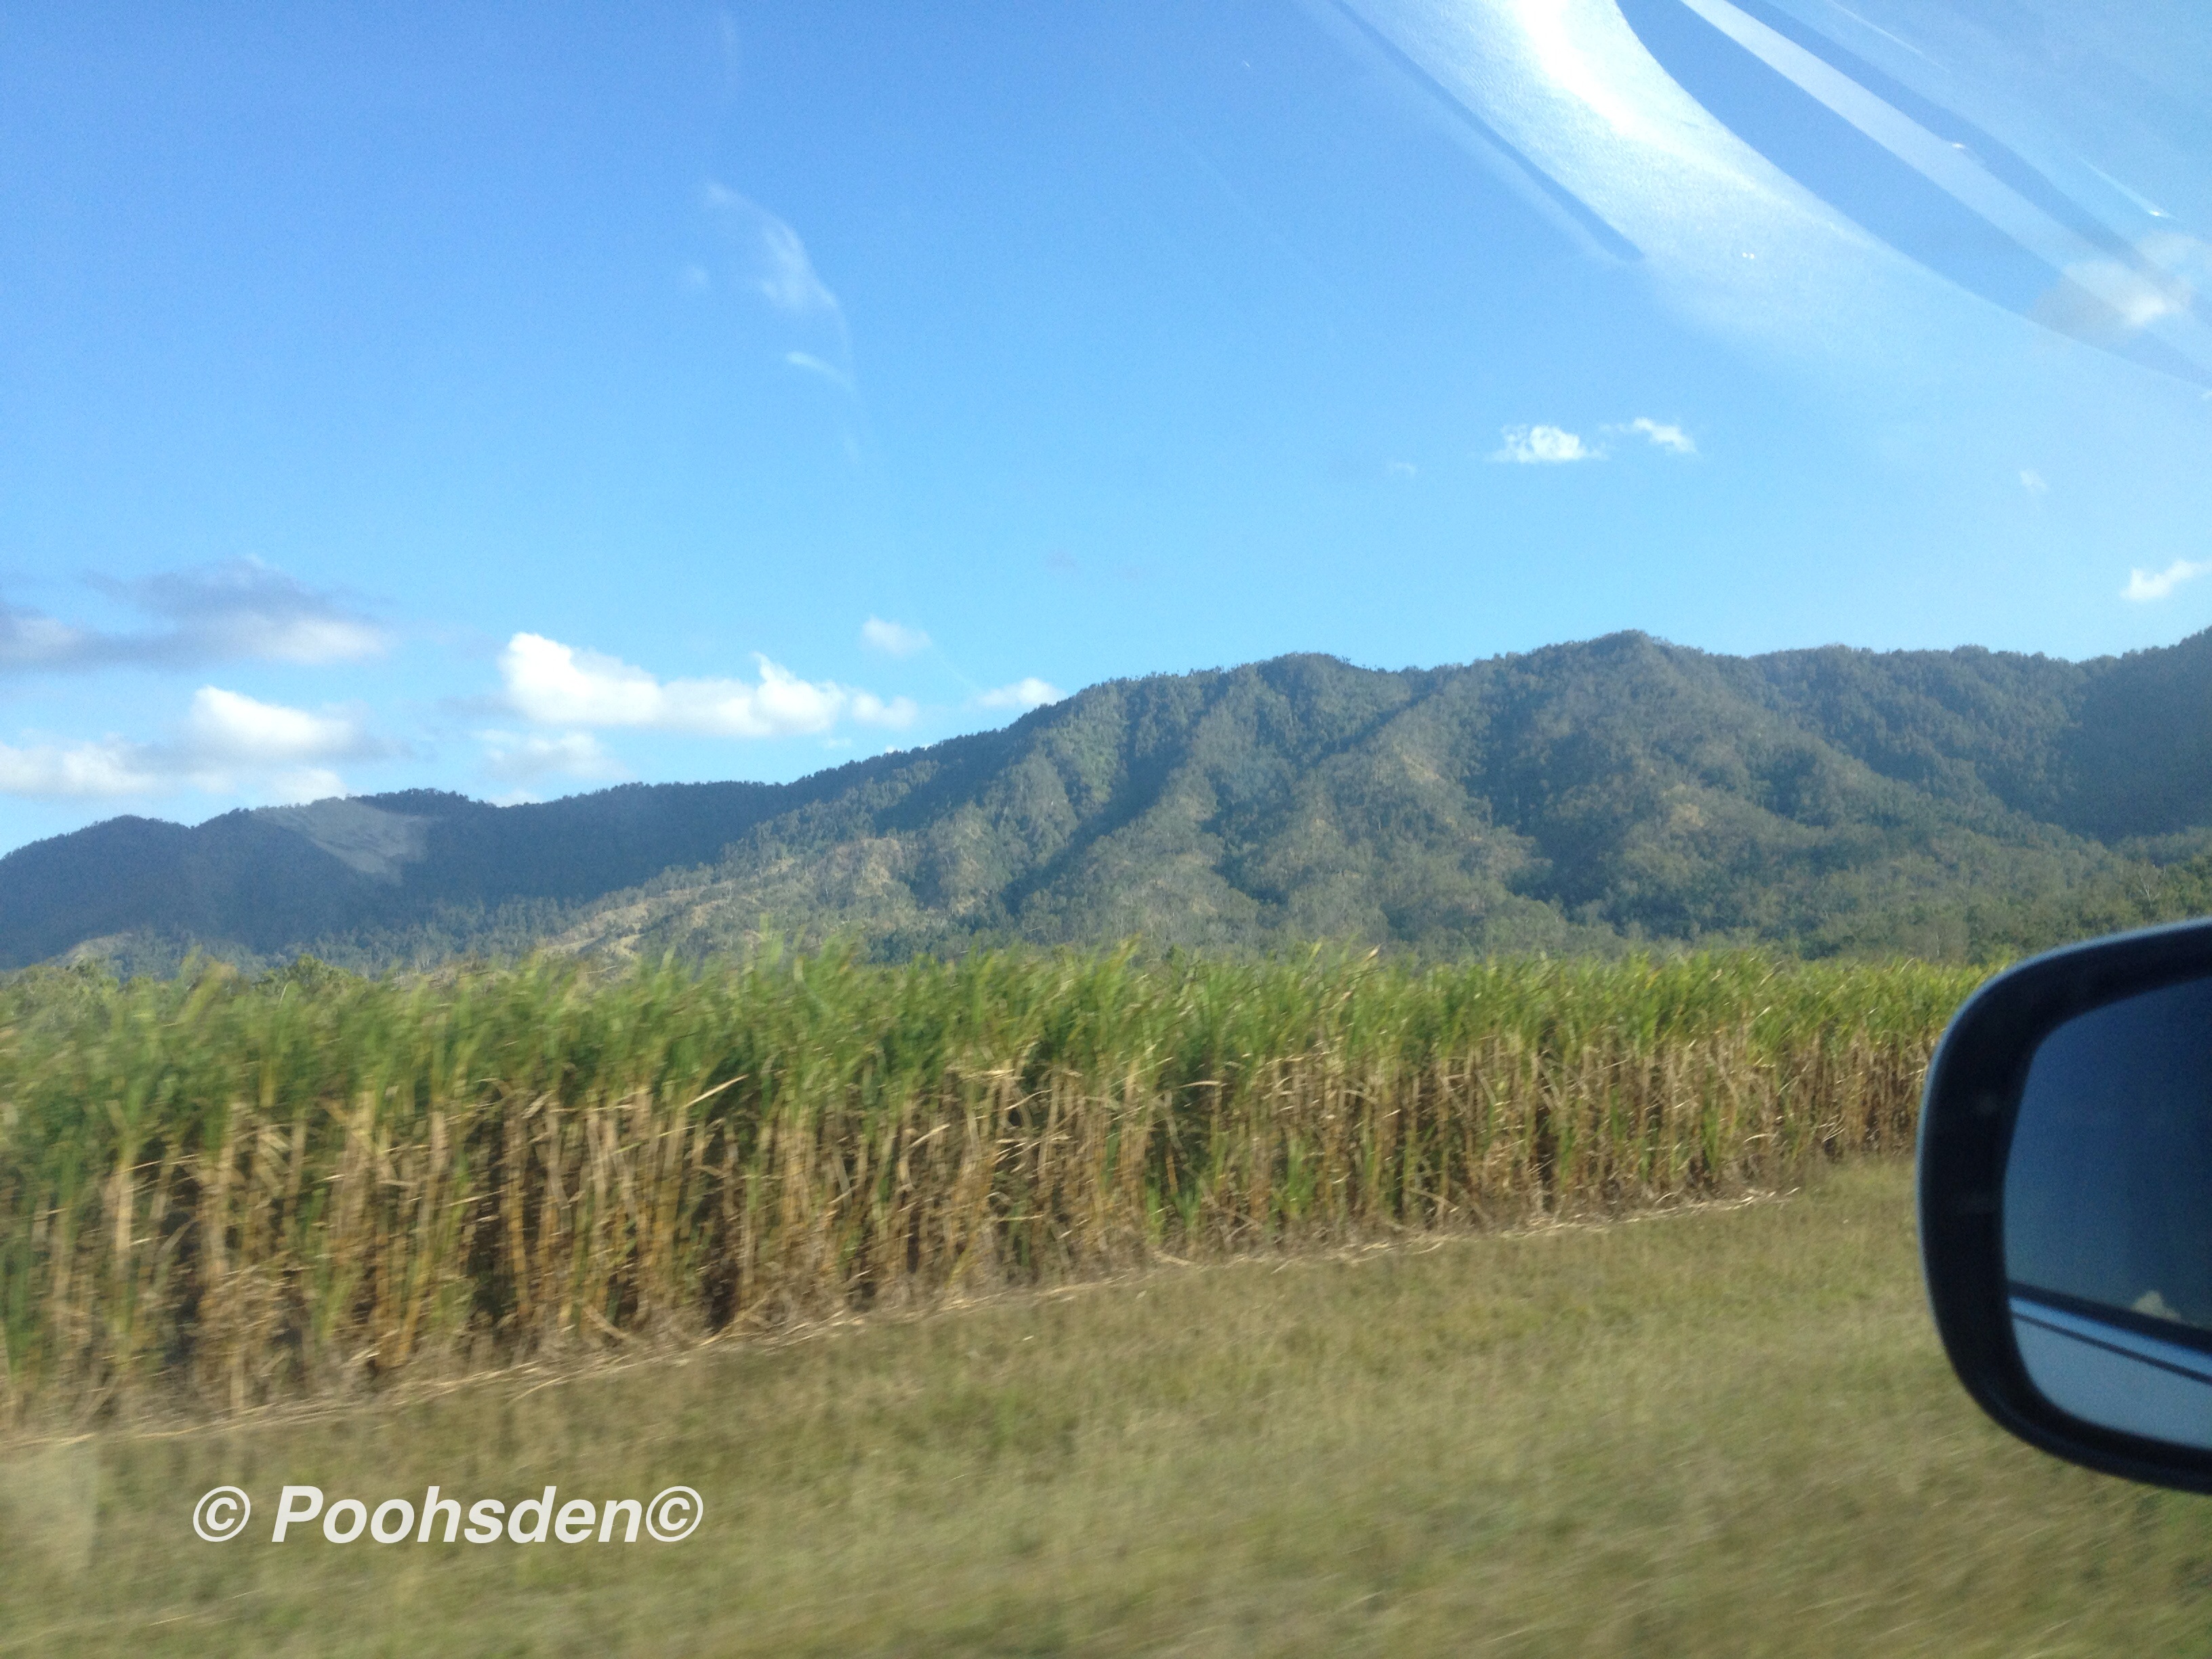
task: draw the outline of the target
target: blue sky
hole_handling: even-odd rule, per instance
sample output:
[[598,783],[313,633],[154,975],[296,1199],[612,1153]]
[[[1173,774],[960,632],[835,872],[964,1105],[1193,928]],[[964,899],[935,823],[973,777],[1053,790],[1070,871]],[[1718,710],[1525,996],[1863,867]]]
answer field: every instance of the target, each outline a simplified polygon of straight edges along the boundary
[[237,806],[426,785],[518,800],[635,779],[778,778],[989,725],[1098,679],[1322,650],[1376,666],[1445,664],[1632,627],[1711,650],[1978,644],[2076,658],[2173,641],[2212,623],[2212,15],[2195,5],[1795,0],[1243,0],[1042,8],[977,3],[949,9],[876,4],[398,9],[6,7],[0,31],[0,848],[129,811],[191,822]]

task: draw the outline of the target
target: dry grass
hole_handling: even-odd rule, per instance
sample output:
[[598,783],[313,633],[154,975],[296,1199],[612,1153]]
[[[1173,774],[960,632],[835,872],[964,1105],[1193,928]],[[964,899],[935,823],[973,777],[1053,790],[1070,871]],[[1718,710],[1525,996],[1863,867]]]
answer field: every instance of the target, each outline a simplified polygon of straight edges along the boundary
[[63,974],[18,980],[0,1010],[0,1425],[96,1420],[118,1408],[223,1410],[586,1349],[660,1344],[1006,1285],[1060,1282],[1170,1258],[1216,1257],[1621,1211],[1790,1181],[1814,1163],[1908,1146],[1922,1069],[1942,1020],[1974,981],[1962,970],[1781,964],[1750,956],[1619,963],[1490,963],[1416,973],[1358,958],[1272,964],[1001,956],[876,969],[836,956],[600,980],[561,963],[396,982],[248,985],[227,974],[117,988]]
[[[1881,1160],[1838,1168],[1788,1201],[1180,1270],[1157,1267],[1105,1285],[1004,1293],[938,1315],[848,1317],[802,1340],[731,1340],[622,1370],[487,1378],[441,1396],[154,1436],[113,1431],[0,1454],[0,1652],[498,1653],[1382,1655],[2101,1655],[2200,1651],[2212,1613],[2212,1530],[2204,1503],[2087,1475],[2014,1443],[1981,1419],[1947,1373],[1920,1298],[1903,1164]],[[684,1545],[635,1547],[197,1543],[188,1533],[192,1499],[220,1480],[244,1485],[265,1510],[286,1480],[343,1492],[647,1492],[683,1480],[705,1495],[707,1523]]]

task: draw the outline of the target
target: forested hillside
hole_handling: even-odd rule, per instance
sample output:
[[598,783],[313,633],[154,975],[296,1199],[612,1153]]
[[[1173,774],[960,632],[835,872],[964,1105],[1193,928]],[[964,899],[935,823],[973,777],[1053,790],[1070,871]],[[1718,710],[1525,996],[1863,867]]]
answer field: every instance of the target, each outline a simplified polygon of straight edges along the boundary
[[306,951],[362,968],[532,946],[696,956],[742,946],[767,929],[804,941],[842,932],[884,957],[1006,942],[1091,943],[1138,935],[1158,945],[1270,949],[1320,939],[1435,951],[1620,950],[1629,944],[1761,942],[1798,951],[1989,957],[2101,929],[2212,907],[2212,633],[2168,648],[2078,664],[1980,650],[1880,653],[1836,647],[1732,659],[1626,634],[1455,667],[1380,672],[1316,656],[1099,685],[999,731],[855,763],[787,785],[633,786],[540,805],[501,808],[426,792],[230,814],[194,829],[124,817],[0,859],[0,963],[14,966],[80,950],[155,967],[195,945],[251,961]]

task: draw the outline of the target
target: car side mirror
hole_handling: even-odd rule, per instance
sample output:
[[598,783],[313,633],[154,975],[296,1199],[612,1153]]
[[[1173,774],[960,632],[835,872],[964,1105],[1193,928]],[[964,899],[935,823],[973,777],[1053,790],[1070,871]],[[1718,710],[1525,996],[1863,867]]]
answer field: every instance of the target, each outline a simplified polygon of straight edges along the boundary
[[1917,1195],[1923,1266],[1933,1314],[1953,1365],[1970,1394],[2003,1426],[2047,1451],[2109,1474],[2196,1492],[2212,1492],[2212,922],[2191,922],[2101,939],[2040,956],[1990,980],[1953,1018],[1929,1070],[1918,1142]]

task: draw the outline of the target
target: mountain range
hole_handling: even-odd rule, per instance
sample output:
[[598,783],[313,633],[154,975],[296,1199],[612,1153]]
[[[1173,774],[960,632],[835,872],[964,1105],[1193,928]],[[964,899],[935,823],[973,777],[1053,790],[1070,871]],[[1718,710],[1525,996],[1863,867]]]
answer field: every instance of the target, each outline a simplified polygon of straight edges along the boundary
[[844,934],[881,957],[1016,943],[1271,950],[1327,940],[1434,954],[1753,944],[1805,952],[1988,958],[2114,927],[2212,909],[2212,630],[2170,647],[2081,662],[1979,649],[1879,653],[1835,647],[1733,658],[1627,633],[1449,667],[1386,672],[1316,655],[1099,684],[999,730],[854,763],[792,782],[638,785],[504,808],[426,790],[231,812],[192,828],[128,816],[24,847],[0,860],[0,967],[98,955],[123,970],[161,970],[194,948],[263,966],[302,953],[370,969],[545,947],[617,956],[738,951],[769,933],[803,944]]

